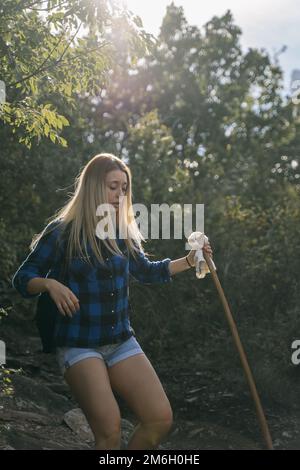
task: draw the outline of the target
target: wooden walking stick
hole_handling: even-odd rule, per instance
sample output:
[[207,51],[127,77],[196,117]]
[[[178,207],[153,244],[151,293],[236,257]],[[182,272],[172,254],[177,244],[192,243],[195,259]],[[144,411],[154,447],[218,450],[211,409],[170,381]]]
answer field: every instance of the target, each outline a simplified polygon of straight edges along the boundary
[[203,249],[204,244],[208,242],[208,238],[201,232],[194,232],[189,236],[188,241],[189,245],[195,250],[195,265],[197,278],[202,279],[209,271],[211,274],[215,285],[224,308],[226,318],[228,322],[233,338],[236,347],[241,361],[255,406],[262,433],[267,449],[272,450],[273,448],[272,440],[266,419],[256,387],[254,379],[243,347],[239,335],[237,328],[221,285],[216,272],[216,268],[214,262],[210,257]]
[[209,255],[203,251],[203,255],[209,269],[223,305],[225,313],[233,338],[236,347],[250,388],[250,391],[254,401],[257,415],[263,436],[267,449],[273,450],[273,444],[269,429],[261,403],[256,387],[254,379],[243,347],[239,335],[237,328],[224,293],[214,266]]

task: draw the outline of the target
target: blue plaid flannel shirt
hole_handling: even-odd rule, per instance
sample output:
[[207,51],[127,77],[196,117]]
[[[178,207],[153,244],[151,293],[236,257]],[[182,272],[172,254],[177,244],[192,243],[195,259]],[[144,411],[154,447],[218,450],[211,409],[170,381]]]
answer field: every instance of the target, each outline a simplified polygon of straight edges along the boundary
[[[73,292],[79,300],[79,308],[71,318],[63,315],[58,312],[54,336],[56,346],[80,347],[84,348],[95,347],[125,340],[135,334],[130,322],[129,312],[130,306],[128,301],[129,287],[129,273],[137,280],[144,284],[164,283],[173,281],[169,269],[170,257],[159,261],[150,261],[143,252],[138,253],[137,260],[131,254],[124,258],[118,255],[113,255],[102,245],[102,252],[105,258],[106,266],[101,265],[95,258],[89,246],[88,251],[93,261],[93,267],[79,257],[73,257],[65,276],[61,281],[59,276],[61,271],[63,254],[62,244],[57,245],[59,238],[60,227],[56,227],[49,233],[45,233],[36,246],[23,262],[13,276],[12,281],[13,287],[25,298],[37,297],[42,294],[29,294],[26,288],[29,281],[36,277],[47,277],[59,280]],[[117,237],[118,246],[125,254],[126,243]],[[48,225],[47,229],[53,226],[57,222],[53,222]]]

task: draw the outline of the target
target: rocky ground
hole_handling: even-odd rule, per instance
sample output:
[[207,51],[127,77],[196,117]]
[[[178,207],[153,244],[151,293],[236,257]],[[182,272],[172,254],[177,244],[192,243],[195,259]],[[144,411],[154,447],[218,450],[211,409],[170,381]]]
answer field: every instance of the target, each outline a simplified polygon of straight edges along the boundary
[[[40,343],[38,338],[32,334],[32,323],[24,328],[24,319],[17,315],[13,318],[1,320],[1,338],[8,344],[6,369],[1,370],[0,421],[0,449],[86,449],[93,448],[93,439],[88,426],[60,373],[54,357],[40,352]],[[178,363],[174,367],[174,360],[170,359],[154,365],[164,386],[173,408],[175,418],[173,430],[161,445],[161,449],[260,449],[264,447],[252,402],[246,384],[243,391],[231,381],[227,382],[213,369]],[[271,398],[264,405],[274,443],[275,449],[300,449],[300,413],[295,406],[288,407]],[[135,418],[120,397],[116,396],[122,415],[122,448],[126,448],[126,442],[136,423]]]

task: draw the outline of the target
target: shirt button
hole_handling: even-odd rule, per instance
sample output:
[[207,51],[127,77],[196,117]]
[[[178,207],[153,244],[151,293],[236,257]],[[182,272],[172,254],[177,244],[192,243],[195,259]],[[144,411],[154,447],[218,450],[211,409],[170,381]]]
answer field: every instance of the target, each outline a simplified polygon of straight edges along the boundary
[[112,296],[115,294],[112,292],[111,295]]
[[114,310],[112,310],[112,313],[114,313]]

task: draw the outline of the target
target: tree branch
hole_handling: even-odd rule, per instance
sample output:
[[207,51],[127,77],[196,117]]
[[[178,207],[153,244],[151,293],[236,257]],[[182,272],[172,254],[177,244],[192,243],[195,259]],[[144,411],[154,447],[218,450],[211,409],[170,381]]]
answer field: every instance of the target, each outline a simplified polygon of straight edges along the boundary
[[[55,63],[48,65],[39,71],[39,73],[48,71],[55,67],[57,67],[63,65],[64,63],[63,59],[62,61],[63,54],[60,58],[55,61]],[[75,55],[72,59],[73,60],[77,59],[78,57],[82,57],[83,54],[85,55],[88,53],[93,52],[97,50],[101,49],[109,44],[109,42],[101,44],[101,45],[94,48],[89,49],[83,53],[80,54]],[[14,86],[16,84],[9,84],[8,83],[7,88]],[[19,82],[15,82],[18,83],[22,82],[25,80],[24,79]],[[27,79],[31,78],[29,77],[25,78]],[[67,62],[65,62],[65,63],[69,63]]]
[[[28,80],[34,76],[38,75],[41,71],[43,71],[47,70],[47,67],[43,67],[48,60],[61,41],[62,37],[61,37],[58,42],[41,64],[31,73],[24,77],[20,80],[13,83],[8,84],[7,87],[10,88],[15,86],[18,84]],[[78,27],[70,41],[65,48],[61,55],[59,59],[57,59],[54,65],[56,65],[61,62],[65,54],[74,40],[79,31],[80,28],[82,24],[82,22],[81,21]]]

